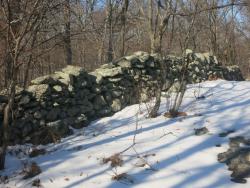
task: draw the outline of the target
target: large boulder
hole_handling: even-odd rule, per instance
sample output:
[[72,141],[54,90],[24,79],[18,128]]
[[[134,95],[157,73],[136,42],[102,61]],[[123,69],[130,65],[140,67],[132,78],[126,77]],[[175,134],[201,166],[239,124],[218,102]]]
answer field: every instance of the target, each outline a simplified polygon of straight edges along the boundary
[[121,67],[116,67],[112,68],[108,69],[110,68],[104,68],[96,69],[96,72],[103,77],[112,77],[122,74],[123,72]]
[[226,80],[230,80],[243,81],[244,79],[243,77],[240,69],[239,66],[235,65],[231,66],[228,66],[223,69],[223,76]]
[[51,91],[51,90],[48,84],[41,84],[39,85],[33,85],[29,86],[27,90],[32,93],[33,93],[36,98],[39,99],[43,97],[45,97],[49,95],[50,95]]
[[54,85],[58,84],[58,76],[55,74],[51,74],[53,75],[48,75],[39,77],[31,81],[31,84],[34,85],[46,84],[50,85]]
[[67,66],[66,67],[62,69],[62,72],[66,74],[67,75],[79,76],[81,73],[83,74],[87,72],[81,67],[69,65]]
[[94,100],[94,109],[97,110],[101,109],[103,106],[107,105],[107,103],[103,96],[101,95],[97,95]]

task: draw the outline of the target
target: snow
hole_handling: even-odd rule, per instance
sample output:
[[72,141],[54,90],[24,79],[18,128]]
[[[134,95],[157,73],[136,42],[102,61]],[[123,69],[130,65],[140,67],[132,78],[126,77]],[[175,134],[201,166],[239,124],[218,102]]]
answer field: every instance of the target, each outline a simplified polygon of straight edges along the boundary
[[[181,110],[186,112],[189,116],[170,119],[164,117],[163,113],[167,111],[167,100],[163,97],[159,117],[152,119],[146,118],[147,111],[144,103],[140,107],[142,113],[138,113],[139,105],[133,105],[126,108],[110,117],[103,118],[92,123],[86,128],[76,131],[75,134],[62,140],[60,143],[41,146],[47,150],[48,154],[31,159],[24,154],[15,156],[7,155],[7,166],[6,170],[0,173],[9,175],[10,179],[8,184],[0,184],[0,188],[15,187],[22,188],[31,187],[31,183],[34,179],[39,178],[43,187],[48,188],[117,188],[130,187],[143,188],[147,187],[170,188],[182,188],[186,187],[199,188],[229,187],[238,188],[250,187],[250,178],[247,184],[238,184],[230,181],[230,171],[227,170],[227,165],[217,162],[217,155],[222,152],[228,150],[228,139],[235,136],[242,135],[250,138],[250,82],[246,81],[242,82],[232,82],[222,80],[210,81],[199,84],[189,85],[182,106]],[[22,175],[18,174],[22,169],[22,163],[28,160],[34,161],[42,168],[42,173],[32,179],[26,180],[22,180]],[[109,164],[102,164],[102,159],[124,150],[130,146],[133,142],[135,131],[137,132],[135,150],[132,148],[121,154],[124,161],[123,167],[112,168]],[[116,181],[111,180],[112,176],[121,173],[127,173],[129,177],[134,182],[124,180]],[[194,129],[203,127],[205,126],[209,129],[209,134],[198,136],[194,136]],[[234,132],[225,137],[219,137],[218,134],[229,130],[236,130]],[[32,147],[28,145],[22,146],[24,151]],[[206,97],[204,99],[196,100],[197,95]],[[138,117],[138,128],[136,131],[136,120]],[[138,153],[140,156],[149,155],[144,158],[138,158]],[[140,165],[144,160],[147,164],[144,166]],[[21,145],[9,148],[13,150]],[[221,143],[221,147],[214,146]]]

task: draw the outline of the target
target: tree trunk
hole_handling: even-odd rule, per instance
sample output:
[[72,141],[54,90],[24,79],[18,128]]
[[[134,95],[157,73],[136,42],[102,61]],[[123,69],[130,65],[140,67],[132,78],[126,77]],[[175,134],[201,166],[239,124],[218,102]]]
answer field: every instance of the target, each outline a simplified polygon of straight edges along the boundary
[[113,14],[112,1],[110,0],[108,0],[108,8],[107,12],[108,26],[109,33],[108,42],[108,47],[107,58],[108,62],[112,62],[113,58],[113,20],[112,16],[113,18]]
[[9,83],[11,72],[11,57],[10,53],[7,53],[4,60],[5,64],[5,68],[4,73],[5,74],[4,77],[4,86],[6,89],[9,85]]
[[151,39],[150,44],[151,42],[151,48],[150,46],[151,50],[151,53],[157,53],[161,54],[161,48],[162,38],[159,36],[155,36],[153,35],[149,38]]
[[156,90],[155,102],[154,106],[150,112],[149,115],[150,118],[154,118],[157,117],[158,113],[157,115],[161,102],[161,97],[162,89],[164,85],[166,82],[166,72],[167,72],[166,68],[167,68],[163,59],[162,57],[160,60],[161,69],[161,73],[158,81],[158,86]]
[[155,103],[152,109],[149,114],[150,119],[151,118],[153,118],[157,117],[159,108],[161,103],[161,97],[162,87],[161,85],[163,84],[159,84],[159,86],[156,91],[155,102]]
[[[24,79],[23,87],[25,90],[28,86],[29,75],[31,63],[33,58],[33,54],[31,53],[29,56],[28,63],[27,61],[27,66],[25,70]],[[32,39],[32,41],[31,48],[32,48],[34,47],[37,35],[37,31],[34,32],[36,32]]]
[[125,55],[125,42],[126,38],[125,40],[126,34],[126,18],[127,20],[126,15],[128,9],[129,1],[130,0],[124,0],[122,9],[121,18],[121,26],[122,24],[121,33],[121,53],[120,55],[121,57]]
[[3,131],[2,145],[0,149],[0,170],[3,170],[5,167],[5,161],[6,151],[8,144],[8,131],[9,121],[9,117],[10,111],[9,104],[7,104],[4,110],[4,114],[3,127],[2,131]]
[[70,7],[70,0],[65,0],[64,13],[64,20],[65,24],[64,29],[65,29],[64,34],[64,39],[65,51],[66,61],[67,65],[72,65],[72,56],[71,39],[71,24],[70,26],[71,21],[70,19],[71,15],[70,10],[71,12]]
[[10,91],[9,96],[8,103],[5,108],[4,111],[3,129],[2,130],[3,132],[2,145],[0,149],[0,170],[3,170],[5,167],[5,160],[6,152],[8,144],[9,138],[9,128],[11,115],[14,102],[15,96],[16,78],[16,71],[14,71],[13,76],[14,76],[12,80],[11,79]]
[[[176,94],[176,95],[173,107],[172,108],[170,111],[170,112],[173,116],[177,115],[178,112],[184,96],[186,89],[186,81],[184,80],[180,82],[182,83],[181,84],[179,90]],[[182,78],[185,79],[187,78]]]
[[174,116],[176,116],[177,115],[181,104],[185,93],[187,84],[188,70],[189,62],[190,64],[191,60],[190,54],[186,54],[186,57],[184,58],[184,62],[181,73],[182,73],[181,78],[180,87],[177,92],[175,98],[173,106],[170,110],[169,112]]

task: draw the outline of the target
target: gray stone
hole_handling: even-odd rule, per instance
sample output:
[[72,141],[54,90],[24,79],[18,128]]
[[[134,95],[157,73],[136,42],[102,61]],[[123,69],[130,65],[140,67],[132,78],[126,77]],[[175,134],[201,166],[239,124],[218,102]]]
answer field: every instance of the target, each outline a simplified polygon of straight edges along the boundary
[[76,106],[71,106],[73,107],[68,108],[67,113],[70,117],[73,117],[79,114],[80,112],[80,108]]
[[48,84],[41,84],[39,85],[33,85],[28,87],[28,91],[31,92],[39,99],[42,97],[45,97],[45,95],[49,95],[50,93],[50,89]]
[[199,73],[200,71],[198,67],[195,67],[195,72]]
[[82,88],[86,88],[88,85],[88,84],[87,80],[80,79],[82,80],[78,80],[75,84],[75,87],[82,89]]
[[39,125],[41,126],[45,126],[46,124],[45,120],[43,119],[39,121]]
[[59,115],[60,120],[61,119],[65,119],[67,117],[67,113],[64,111],[62,111]]
[[[227,131],[220,133],[219,132],[219,137],[225,137],[229,135],[230,134],[234,133],[236,131],[234,130],[227,130]],[[234,140],[231,140],[231,142],[234,142]]]
[[130,62],[134,60],[135,59],[137,59],[138,55],[134,54],[132,55],[123,57],[126,59],[126,60]]
[[94,93],[99,94],[100,94],[102,90],[101,89],[100,87],[94,86],[91,88]]
[[65,124],[63,120],[58,120],[56,121],[50,122],[46,124],[47,127],[57,135],[61,136],[65,136],[69,134],[70,132],[69,128],[67,124]]
[[147,61],[145,62],[146,66],[153,68],[155,67],[155,62],[153,61]]
[[133,55],[127,56],[125,58],[125,59],[131,62],[132,61],[136,59],[137,59],[141,62],[144,62],[148,60],[150,56],[147,52],[139,51],[135,52]]
[[131,62],[125,59],[120,60],[117,64],[121,67],[126,68],[131,68],[132,64],[131,66]]
[[92,103],[88,102],[90,101],[85,101],[83,106],[82,104],[80,107],[80,112],[83,113],[91,112],[93,110],[93,106]]
[[68,89],[71,93],[72,92],[74,88],[72,87],[74,86],[70,85],[69,84]]
[[98,84],[99,85],[103,83],[104,79],[103,81],[103,76],[96,71],[95,72],[91,72],[90,75],[93,76],[94,79],[97,85]]
[[114,112],[117,112],[121,110],[122,109],[122,105],[120,100],[118,99],[114,99],[112,102],[111,106],[111,110]]
[[101,65],[101,68],[104,69],[111,69],[115,67],[116,66],[112,63],[109,63]]
[[105,107],[99,110],[98,111],[98,115],[102,117],[108,115],[112,114],[110,113],[112,112],[110,107]]
[[62,92],[62,87],[58,85],[56,85],[52,87],[54,88],[53,89],[57,92]]
[[34,114],[34,118],[37,119],[41,119],[43,117],[41,112],[40,111],[36,111]]
[[78,90],[77,95],[78,98],[83,99],[90,98],[88,96],[92,95],[91,94],[89,90],[85,89],[81,90]]
[[122,95],[122,91],[118,90],[112,90],[112,96],[115,97],[120,97]]
[[106,86],[108,89],[112,89],[116,87],[117,86],[113,83],[107,83]]
[[84,114],[82,114],[76,118],[74,122],[75,123],[71,125],[73,128],[78,129],[82,128],[88,125],[89,122],[87,118]]
[[108,69],[103,69],[99,68],[101,69],[96,69],[96,72],[102,76],[103,77],[112,77],[122,74],[123,72],[121,67],[114,67],[116,68]]
[[58,117],[61,112],[62,111],[58,108],[52,108],[48,113],[46,117],[47,120],[49,121],[53,121],[57,120]]
[[210,131],[205,127],[201,127],[203,128],[194,129],[195,131],[195,135],[198,136],[203,135],[208,133]]
[[95,97],[94,102],[94,109],[98,110],[104,106],[108,104],[107,103],[102,95],[99,95]]
[[30,96],[26,95],[25,95],[23,96],[22,96],[20,100],[19,105],[24,105],[28,104],[31,100]]
[[108,91],[106,92],[105,92],[104,96],[106,101],[110,103],[112,100],[112,94]]
[[69,75],[78,76],[82,73],[85,73],[84,69],[81,67],[69,65],[63,69],[62,68],[62,72]]
[[140,53],[137,52],[134,54],[138,55],[138,60],[139,58],[140,62],[147,62],[145,61],[149,60],[150,56],[148,53],[142,52],[141,53],[139,52]]
[[248,152],[246,152],[245,156],[244,156],[246,161],[249,163],[250,163],[250,151]]
[[145,68],[144,67],[144,64],[140,63],[136,63],[135,62],[134,67],[141,69]]
[[250,161],[249,163],[250,157],[250,148],[248,147],[243,147],[246,143],[247,145],[247,141],[248,140],[243,137],[240,136],[236,137],[230,138],[230,145],[229,143],[230,148],[225,152],[218,154],[218,161],[227,164],[229,168],[228,169],[233,172],[231,175],[232,179],[231,180],[238,183],[244,183],[247,181],[243,179],[249,177],[250,177]]
[[125,96],[123,95],[121,95],[120,98],[122,105],[122,106],[126,106],[127,100]]
[[25,123],[25,124],[22,129],[22,136],[25,137],[29,135],[32,131],[33,129],[32,128],[32,124],[30,123]]
[[68,85],[73,83],[72,76],[71,76],[68,74],[61,71],[57,72],[54,73],[58,76],[58,80],[61,84],[65,85]]
[[111,78],[107,79],[111,82],[112,82],[116,83],[121,81],[122,79],[122,77],[117,77],[119,78]]
[[43,84],[56,85],[58,82],[58,76],[54,74],[50,75],[48,75],[40,77],[37,78],[31,81],[31,84],[34,85],[39,85]]
[[54,101],[53,106],[56,107],[60,106],[60,104],[56,102],[55,103]]

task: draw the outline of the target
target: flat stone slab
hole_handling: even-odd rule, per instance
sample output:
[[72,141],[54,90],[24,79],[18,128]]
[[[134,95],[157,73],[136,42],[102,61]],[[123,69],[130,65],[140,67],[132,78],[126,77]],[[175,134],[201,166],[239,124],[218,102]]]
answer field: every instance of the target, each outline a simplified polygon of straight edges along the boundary
[[198,136],[199,136],[209,133],[209,130],[205,127],[201,127],[203,128],[194,129],[195,131],[195,135]]
[[228,170],[232,171],[231,178],[232,176],[231,181],[235,182],[236,183],[247,183],[247,182],[246,178],[250,178],[250,139],[247,139],[243,137],[233,137],[235,138],[230,138],[230,140],[229,144],[230,148],[225,152],[218,154],[218,161],[222,163],[226,163],[228,166]]

